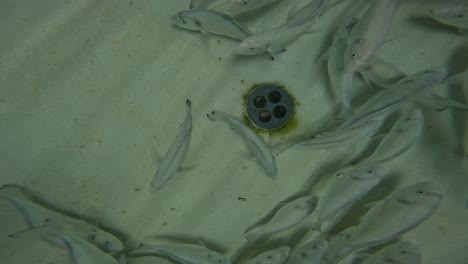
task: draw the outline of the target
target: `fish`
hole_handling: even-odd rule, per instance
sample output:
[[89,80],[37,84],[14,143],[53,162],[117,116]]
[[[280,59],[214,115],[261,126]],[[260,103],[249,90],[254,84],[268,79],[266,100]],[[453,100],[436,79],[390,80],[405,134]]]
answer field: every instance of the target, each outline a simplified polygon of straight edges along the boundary
[[436,86],[447,76],[446,69],[442,67],[434,67],[416,73],[401,79],[393,84],[378,92],[372,96],[348,118],[343,123],[339,125],[338,130],[346,129],[363,123],[369,120],[381,119],[397,110],[403,105],[419,98],[423,95],[428,93]]
[[110,254],[103,251],[95,245],[78,235],[72,230],[63,231],[61,227],[61,223],[51,219],[45,219],[40,226],[36,226],[26,230],[9,235],[10,238],[21,238],[27,235],[39,236],[51,244],[68,250],[72,258],[73,264],[119,264],[119,262]]
[[266,251],[247,261],[246,264],[280,264],[284,263],[287,259],[289,255],[290,251],[290,247],[286,246],[282,246],[271,250]]
[[86,222],[58,212],[48,208],[46,206],[39,203],[36,198],[29,194],[26,189],[17,185],[9,184],[0,188],[0,198],[4,199],[12,203],[20,212],[30,228],[35,228],[44,225],[44,221],[48,220],[54,222],[54,227],[57,232],[66,233],[73,233],[80,238],[91,243],[104,252],[113,253],[121,252],[124,248],[122,241],[112,234],[101,229]]
[[353,127],[346,130],[336,130],[320,134],[309,139],[301,142],[291,144],[289,143],[285,143],[284,146],[279,146],[277,152],[278,154],[286,149],[291,148],[302,148],[321,149],[325,149],[339,147],[349,144],[355,143],[360,140],[367,138],[372,135],[377,131],[380,126],[382,122],[379,120],[370,120],[366,122]]
[[360,67],[366,65],[370,59],[383,43],[389,30],[393,16],[397,9],[399,1],[397,0],[375,0],[355,25],[349,35],[349,43],[344,52],[344,70],[348,73],[358,71]]
[[244,141],[248,147],[252,152],[255,156],[257,160],[263,167],[267,175],[273,177],[277,176],[277,169],[276,162],[271,149],[263,139],[253,130],[238,119],[223,112],[219,111],[213,111],[207,114],[208,118],[213,121],[218,120],[223,120],[230,125],[231,129],[235,131]]
[[168,151],[161,162],[159,167],[151,183],[150,191],[154,192],[162,189],[165,183],[171,178],[172,178],[179,168],[184,160],[188,150],[189,146],[192,128],[191,101],[187,99],[186,102],[186,116],[177,136],[170,147]]
[[436,21],[445,25],[451,26],[457,28],[462,34],[464,30],[468,30],[468,6],[461,4],[453,4],[442,7],[430,10],[430,16]]
[[291,257],[287,264],[321,264],[323,261],[323,257],[328,247],[328,241],[324,237],[320,236],[311,241],[306,243],[300,247],[298,249]]
[[141,256],[147,256],[154,255],[159,256],[163,255],[168,257],[178,262],[185,264],[230,264],[229,260],[224,256],[214,251],[209,249],[200,241],[201,245],[195,244],[172,244],[162,245],[142,244],[137,248],[128,252],[128,256],[132,257]]
[[85,240],[71,233],[64,233],[56,236],[64,242],[71,253],[72,258],[74,264],[120,264],[117,260],[110,255],[103,252],[101,250]]
[[382,140],[372,154],[362,163],[365,164],[370,163],[374,164],[387,162],[401,155],[413,146],[422,133],[424,126],[424,117],[420,108],[416,106],[411,106],[410,109],[406,109]]
[[[249,56],[261,54],[268,52],[271,56],[272,60],[274,60],[276,55],[285,51],[284,45],[288,44],[301,36],[316,20],[324,11],[321,8],[324,0],[313,0],[290,18],[288,22],[278,27],[266,31],[255,33],[247,37],[237,44],[234,51],[236,54],[241,55]],[[299,16],[301,19],[294,18]],[[307,16],[303,15],[307,12]]]
[[350,31],[351,32],[358,20],[353,17],[344,20],[340,25],[333,38],[333,41],[331,46],[327,52],[328,57],[327,64],[327,69],[331,85],[335,96],[340,99],[342,105],[345,111],[351,109],[351,103],[353,90],[350,81],[350,73],[346,73],[344,70],[344,64],[343,62],[344,52],[348,44]]
[[219,1],[207,0],[203,2],[203,5],[198,5],[197,9],[201,6],[206,9],[213,10],[235,17],[260,9],[278,2],[282,0],[221,0]]
[[267,223],[261,226],[248,231],[245,235],[246,239],[250,242],[252,242],[264,237],[270,236],[271,235],[291,228],[302,222],[305,219],[314,211],[317,205],[318,200],[317,196],[313,195],[309,195],[302,197],[298,198],[288,203],[281,203],[280,206],[281,206]]
[[433,182],[425,181],[403,187],[392,193],[388,197],[373,204],[368,212],[363,217],[346,246],[339,250],[335,260],[328,263],[335,263],[354,251],[361,251],[371,247],[385,243],[397,238],[403,234],[418,226],[430,217],[440,205],[443,197],[440,187]]
[[375,164],[370,164],[366,166],[359,166],[347,171],[339,173],[331,179],[331,183],[327,191],[323,196],[319,196],[319,201],[317,209],[316,227],[319,231],[323,231],[321,227],[325,219],[333,219],[340,212],[352,206],[352,205],[380,183],[384,176],[379,165]]
[[390,263],[397,264],[421,264],[421,254],[418,246],[411,242],[407,241],[401,241],[388,246],[378,251],[365,259],[361,264],[386,264]]
[[175,15],[171,16],[170,20],[173,25],[189,30],[198,31],[204,34],[209,33],[242,40],[253,34],[250,30],[232,17],[225,14],[210,10],[198,9],[192,9],[190,10],[185,10],[181,11]]

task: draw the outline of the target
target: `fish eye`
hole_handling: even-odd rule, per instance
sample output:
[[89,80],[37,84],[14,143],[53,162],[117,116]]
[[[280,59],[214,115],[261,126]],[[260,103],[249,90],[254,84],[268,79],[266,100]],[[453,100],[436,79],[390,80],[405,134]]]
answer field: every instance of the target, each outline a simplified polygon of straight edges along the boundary
[[463,17],[463,14],[461,14],[456,17],[461,18]]
[[403,251],[402,249],[401,254],[406,254],[407,253],[404,249]]
[[368,173],[372,173],[374,171],[370,170],[369,169]]
[[243,5],[247,5],[248,3],[248,1],[244,1],[243,4]]
[[420,190],[419,189],[418,194],[420,194],[420,195],[424,194],[424,192]]

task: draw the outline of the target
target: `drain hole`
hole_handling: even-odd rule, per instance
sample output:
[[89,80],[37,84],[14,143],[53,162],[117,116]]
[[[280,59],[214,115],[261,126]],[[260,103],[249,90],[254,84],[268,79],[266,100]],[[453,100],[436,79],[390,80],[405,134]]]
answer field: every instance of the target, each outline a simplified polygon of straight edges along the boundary
[[258,96],[254,98],[253,103],[255,107],[260,108],[264,108],[266,106],[267,102],[266,98],[262,96]]
[[273,91],[269,93],[268,96],[269,101],[273,103],[278,103],[281,99],[281,95],[280,93],[276,91]]
[[285,116],[287,111],[286,108],[280,105],[279,105],[275,107],[274,107],[273,111],[273,115],[277,118],[281,118]]
[[261,122],[265,123],[270,121],[272,117],[272,115],[270,111],[266,110],[262,110],[261,112],[260,110],[258,117]]

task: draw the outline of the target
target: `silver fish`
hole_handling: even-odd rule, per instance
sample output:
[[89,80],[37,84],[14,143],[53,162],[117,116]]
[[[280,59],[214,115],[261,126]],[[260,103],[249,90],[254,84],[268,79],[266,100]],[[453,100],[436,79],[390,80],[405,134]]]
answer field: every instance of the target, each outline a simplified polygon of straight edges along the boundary
[[103,252],[98,248],[79,237],[71,233],[65,234],[59,234],[58,236],[67,246],[71,253],[74,264],[117,264],[119,263],[115,258],[110,255]]
[[386,264],[390,263],[395,264],[421,264],[421,254],[418,246],[413,243],[406,241],[401,241],[403,242],[398,242],[382,249],[370,256],[366,258],[362,264]]
[[164,184],[175,174],[180,167],[187,153],[190,141],[192,127],[191,104],[191,100],[186,100],[186,116],[181,128],[177,136],[171,146],[161,162],[159,167],[151,183],[150,191],[156,191],[162,189]]
[[405,113],[403,113],[383,139],[369,158],[364,161],[365,164],[372,163],[382,163],[388,161],[397,157],[413,146],[421,134],[424,127],[424,117],[420,107],[412,107]]
[[229,264],[229,260],[222,255],[205,247],[204,245],[190,244],[155,245],[147,244],[142,244],[137,248],[129,252],[128,255],[133,257],[138,256],[159,255],[157,256],[163,255],[175,260],[181,263],[186,264]]
[[228,37],[241,40],[253,34],[247,27],[243,25],[233,18],[225,14],[210,10],[196,9],[192,9],[181,11],[177,14],[171,17],[170,21],[174,25],[186,29],[196,31],[203,33],[209,33]]
[[280,208],[276,211],[272,218],[265,224],[261,226],[248,231],[245,235],[246,239],[251,242],[268,236],[291,228],[295,226],[301,222],[305,219],[315,210],[317,204],[318,198],[314,195],[310,195],[303,197],[301,197],[291,202],[285,204]]
[[328,54],[327,67],[330,80],[335,96],[339,98],[343,106],[345,111],[351,109],[352,90],[353,88],[350,82],[350,73],[346,73],[344,70],[344,65],[343,61],[344,53],[349,41],[349,35],[357,22],[356,18],[352,17],[343,21],[336,32],[334,36],[332,44],[327,53]]
[[369,60],[385,40],[388,31],[390,27],[393,16],[398,6],[398,0],[375,0],[359,20],[350,33],[349,44],[344,53],[344,68],[346,72],[356,72],[359,68],[368,63]]
[[379,120],[371,120],[366,122],[345,130],[342,130],[327,132],[318,135],[312,138],[298,143],[290,144],[285,144],[285,146],[280,146],[276,152],[279,153],[289,148],[303,148],[320,149],[340,147],[341,146],[354,143],[357,141],[367,138],[376,132],[380,126],[382,122]]
[[[299,21],[294,16],[285,24],[276,28],[269,30],[252,34],[252,35],[242,40],[235,48],[235,53],[239,55],[255,55],[267,52],[271,55],[272,59],[274,59],[276,55],[287,50],[283,46],[293,41],[303,34],[316,20],[323,12],[321,8],[324,0],[313,0],[295,15],[304,18],[303,21]],[[303,15],[307,12],[307,16]]]
[[42,205],[22,187],[15,185],[6,185],[0,188],[0,197],[10,202],[19,210],[26,221],[29,227],[33,228],[38,227],[43,225],[45,220],[53,221],[56,231],[62,233],[72,233],[84,240],[88,241],[105,252],[121,252],[124,248],[124,246],[120,239],[109,233],[97,227],[80,220],[58,212],[48,208]]
[[320,236],[313,240],[302,245],[290,258],[287,263],[290,264],[321,264],[323,260],[323,257],[328,247],[328,241]]
[[447,6],[430,10],[431,17],[440,23],[451,26],[456,27],[461,33],[464,30],[468,30],[468,6],[461,4],[452,4]]
[[[402,188],[394,192],[383,200],[376,202],[362,219],[356,229],[347,245],[338,252],[336,262],[354,251],[361,250],[388,242],[398,237],[421,224],[432,215],[439,206],[443,197],[440,188],[434,182],[420,182]],[[331,260],[330,263],[336,263]]]
[[421,71],[402,79],[374,95],[361,106],[347,119],[337,128],[340,130],[355,126],[369,120],[381,119],[398,109],[403,105],[417,99],[421,96],[429,92],[434,87],[438,85],[446,76],[446,70],[442,66]]
[[216,120],[223,120],[229,124],[230,126],[244,141],[255,156],[260,164],[262,165],[265,171],[268,176],[276,176],[277,172],[276,162],[270,147],[266,143],[258,134],[249,127],[239,120],[234,117],[220,111],[213,111],[206,116],[213,121]]
[[340,212],[351,206],[381,182],[383,175],[379,166],[377,165],[370,164],[367,166],[361,166],[338,174],[333,179],[326,193],[321,198],[319,195],[319,201],[317,211],[316,229],[320,230],[324,220],[328,219],[332,219]]
[[270,250],[266,251],[247,261],[246,264],[281,264],[285,262],[288,257],[290,252],[290,248],[287,246],[283,246]]
[[210,2],[207,4],[203,3],[204,8],[211,10],[213,10],[233,16],[239,16],[246,13],[251,12],[273,4],[281,0],[221,0],[215,1],[211,0],[207,0],[203,2]]

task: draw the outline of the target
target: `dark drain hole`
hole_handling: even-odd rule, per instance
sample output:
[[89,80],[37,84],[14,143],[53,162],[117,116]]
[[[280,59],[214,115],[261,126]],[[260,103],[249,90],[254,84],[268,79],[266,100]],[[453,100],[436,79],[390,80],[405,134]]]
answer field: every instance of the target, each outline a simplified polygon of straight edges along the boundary
[[253,103],[255,107],[260,108],[264,108],[266,106],[267,102],[266,98],[262,96],[258,96],[254,98]]
[[268,110],[262,110],[261,112],[260,110],[258,117],[261,122],[265,123],[270,121],[272,117],[271,111],[270,113]]
[[274,107],[273,111],[273,115],[277,118],[281,118],[285,116],[287,111],[286,108],[280,105],[279,105],[275,107]]
[[277,91],[273,91],[269,93],[268,96],[269,101],[273,103],[278,103],[281,99],[281,94]]

